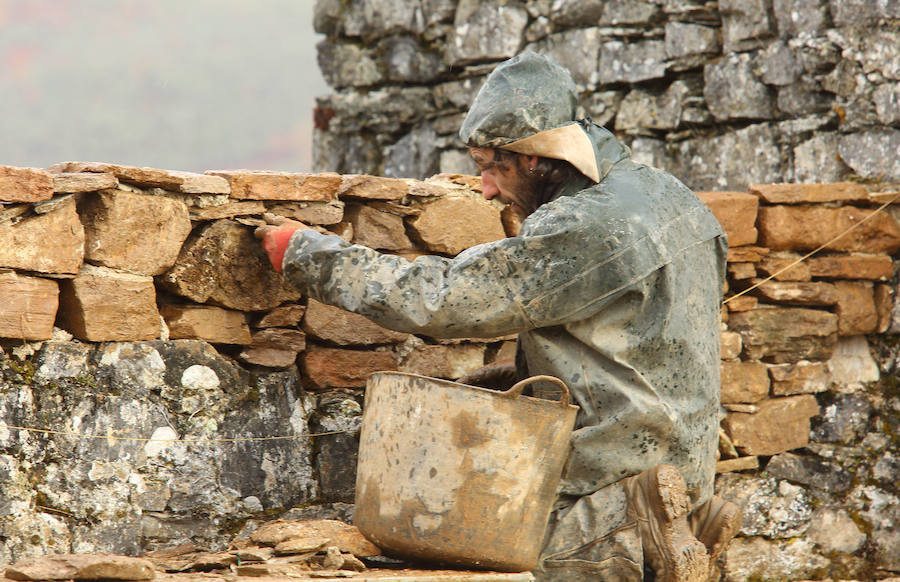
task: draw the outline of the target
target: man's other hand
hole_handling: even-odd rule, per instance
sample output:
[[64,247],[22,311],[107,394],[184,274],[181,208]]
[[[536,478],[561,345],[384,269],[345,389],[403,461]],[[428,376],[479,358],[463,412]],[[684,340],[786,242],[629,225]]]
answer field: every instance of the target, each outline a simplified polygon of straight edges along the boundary
[[267,213],[262,216],[268,224],[257,228],[255,232],[255,237],[260,240],[274,269],[278,272],[282,272],[282,263],[285,252],[291,237],[297,230],[310,228],[305,224],[272,214]]

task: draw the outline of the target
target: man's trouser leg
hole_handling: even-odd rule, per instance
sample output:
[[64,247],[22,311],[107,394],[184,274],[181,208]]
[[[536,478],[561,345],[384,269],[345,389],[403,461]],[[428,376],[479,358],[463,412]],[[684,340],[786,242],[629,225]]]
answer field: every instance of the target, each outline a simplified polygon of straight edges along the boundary
[[[632,477],[627,478],[587,496],[573,499],[561,499],[551,515],[539,566],[533,571],[539,582],[623,581],[642,582],[645,563],[652,570],[660,582],[704,582],[709,575],[709,557],[706,547],[693,533],[689,524],[690,502],[683,478],[674,466],[660,465]],[[724,526],[734,521],[719,519],[715,528],[725,530]]]
[[624,485],[620,481],[587,496],[560,499],[551,515],[539,566],[533,572],[538,582],[593,582],[598,580],[609,581],[641,582],[643,578],[643,555],[639,530],[636,521],[628,515],[628,501]]

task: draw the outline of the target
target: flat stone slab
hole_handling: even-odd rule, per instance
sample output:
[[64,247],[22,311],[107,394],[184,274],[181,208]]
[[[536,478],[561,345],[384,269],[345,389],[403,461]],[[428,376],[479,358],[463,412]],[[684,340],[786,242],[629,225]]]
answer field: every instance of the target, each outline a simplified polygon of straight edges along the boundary
[[143,559],[114,555],[92,554],[77,555],[71,554],[62,554],[25,559],[7,567],[5,571],[5,578],[22,581],[55,580],[150,580],[156,576],[152,563]]
[[81,173],[85,172],[113,174],[119,181],[145,188],[160,188],[171,191],[189,194],[227,194],[231,192],[227,180],[219,176],[179,171],[96,162],[65,162],[50,168],[55,173]]

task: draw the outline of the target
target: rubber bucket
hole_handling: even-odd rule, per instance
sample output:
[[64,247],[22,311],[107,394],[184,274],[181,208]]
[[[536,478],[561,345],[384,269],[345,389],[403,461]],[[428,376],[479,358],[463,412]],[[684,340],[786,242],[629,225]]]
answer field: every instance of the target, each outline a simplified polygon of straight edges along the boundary
[[[379,372],[368,377],[358,459],[354,523],[367,538],[390,554],[445,564],[513,572],[530,571],[537,563],[545,530],[567,454],[577,407],[569,404],[569,391],[560,379],[541,375],[524,380],[503,393],[438,379],[397,372]],[[562,395],[559,402],[522,396],[522,389],[538,380],[559,384]]]

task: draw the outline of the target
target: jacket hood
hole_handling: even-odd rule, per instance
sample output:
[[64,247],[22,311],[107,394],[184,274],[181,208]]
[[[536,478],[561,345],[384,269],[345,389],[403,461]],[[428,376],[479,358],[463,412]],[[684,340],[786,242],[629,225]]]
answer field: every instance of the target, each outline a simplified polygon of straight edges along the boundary
[[574,121],[577,104],[577,94],[575,84],[567,70],[550,58],[527,51],[502,63],[494,69],[476,96],[462,125],[459,134],[463,142],[470,147],[482,147],[497,148],[546,130],[562,127]]

